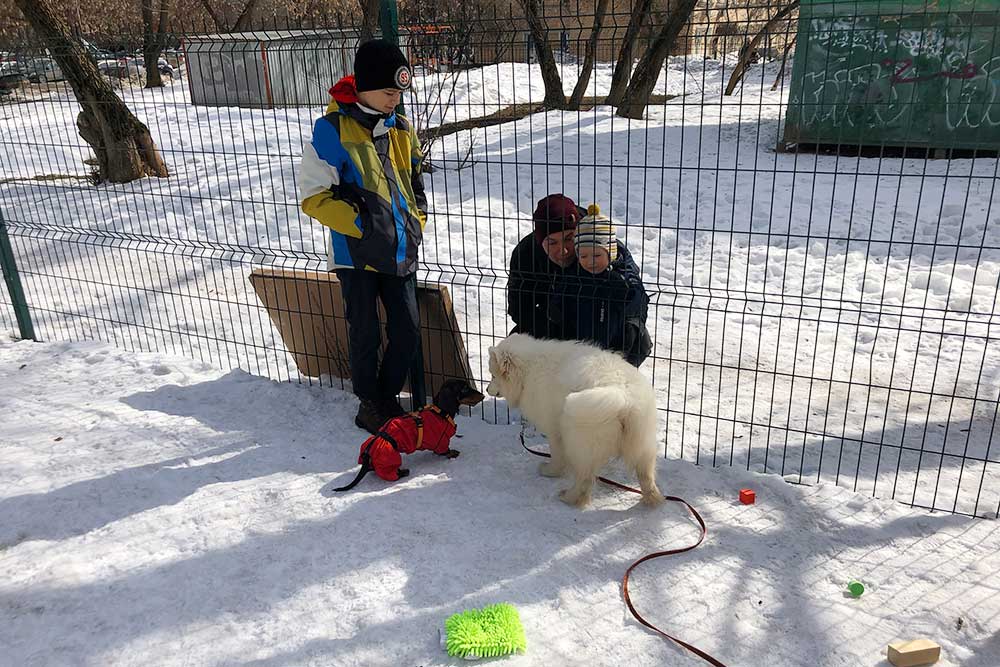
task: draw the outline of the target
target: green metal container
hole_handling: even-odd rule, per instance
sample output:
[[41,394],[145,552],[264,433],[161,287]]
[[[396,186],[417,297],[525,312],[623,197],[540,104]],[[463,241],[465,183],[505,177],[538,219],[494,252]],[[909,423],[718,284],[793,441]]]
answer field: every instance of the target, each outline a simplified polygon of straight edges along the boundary
[[1000,0],[887,1],[802,0],[784,135],[785,144],[823,144],[1000,150]]

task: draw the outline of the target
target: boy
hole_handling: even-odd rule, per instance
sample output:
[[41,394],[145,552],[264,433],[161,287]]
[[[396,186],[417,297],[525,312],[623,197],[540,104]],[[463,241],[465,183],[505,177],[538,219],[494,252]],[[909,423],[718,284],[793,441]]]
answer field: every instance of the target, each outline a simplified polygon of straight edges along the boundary
[[[422,183],[420,143],[410,122],[394,113],[403,92],[411,86],[412,73],[404,54],[394,45],[381,39],[364,43],[356,53],[353,76],[345,77],[330,90],[332,98],[325,116],[316,121],[311,141],[304,145],[299,178],[303,212],[326,226],[329,268],[336,271],[346,305],[353,389],[361,403],[354,423],[374,434],[386,420],[404,413],[396,398],[404,383],[419,341],[419,321],[415,288],[418,252],[426,219],[426,199]],[[376,301],[380,298],[386,313],[387,346],[379,369],[380,332]]]
[[551,301],[550,316],[562,330],[565,338],[592,342],[605,349],[621,352],[632,365],[639,367],[652,351],[652,343],[645,325],[647,315],[648,297],[643,286],[638,268],[615,237],[614,226],[609,219],[601,215],[598,205],[592,204],[588,210],[588,215],[578,223],[574,240],[577,258],[577,270],[559,279],[555,287],[556,297]]

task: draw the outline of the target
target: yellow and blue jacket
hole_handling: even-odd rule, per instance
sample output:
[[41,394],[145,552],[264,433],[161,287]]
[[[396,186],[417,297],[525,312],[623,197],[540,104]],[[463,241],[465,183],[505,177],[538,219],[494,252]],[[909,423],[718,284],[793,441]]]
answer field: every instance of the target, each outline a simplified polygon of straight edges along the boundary
[[311,141],[304,145],[299,175],[302,211],[327,227],[329,267],[365,269],[398,276],[407,276],[417,271],[418,251],[426,221],[426,202],[421,173],[422,154],[416,133],[407,119],[396,114],[384,116],[363,108],[358,104],[353,77],[346,77],[330,90],[332,99],[324,116],[316,121]]

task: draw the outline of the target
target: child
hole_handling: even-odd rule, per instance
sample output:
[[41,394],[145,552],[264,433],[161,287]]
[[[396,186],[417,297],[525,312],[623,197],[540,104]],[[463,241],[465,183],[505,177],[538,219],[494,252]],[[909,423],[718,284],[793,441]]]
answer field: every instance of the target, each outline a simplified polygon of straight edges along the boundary
[[[345,77],[330,90],[332,98],[325,116],[316,121],[311,141],[304,145],[299,178],[303,211],[327,227],[327,246],[330,270],[336,270],[346,305],[352,385],[361,402],[355,424],[374,434],[387,419],[405,413],[395,398],[401,390],[419,342],[419,323],[415,285],[419,247],[426,218],[426,199],[422,183],[420,143],[410,122],[394,113],[403,92],[410,87],[412,74],[404,54],[394,45],[381,39],[364,43],[356,53],[353,76]],[[388,344],[379,369],[380,331],[376,300],[381,300],[385,310]]]
[[652,345],[646,326],[648,299],[637,267],[615,236],[614,226],[608,218],[601,215],[598,205],[592,204],[588,210],[588,215],[578,222],[574,241],[577,255],[577,270],[561,279],[555,288],[556,295],[550,308],[550,316],[561,328],[566,338],[592,342],[605,349],[621,352],[630,363],[637,367],[650,355]]

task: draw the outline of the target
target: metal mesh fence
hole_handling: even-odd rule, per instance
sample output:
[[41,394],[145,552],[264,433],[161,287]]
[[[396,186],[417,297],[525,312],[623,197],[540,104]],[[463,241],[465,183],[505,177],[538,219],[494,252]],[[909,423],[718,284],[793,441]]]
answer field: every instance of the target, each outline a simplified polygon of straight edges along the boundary
[[[647,295],[652,354],[642,367],[658,392],[665,457],[776,473],[795,483],[833,483],[918,506],[977,516],[1000,514],[1000,451],[993,445],[1000,367],[994,318],[1000,262],[996,148],[1000,147],[998,13],[994,5],[957,2],[917,11],[904,2],[793,5],[736,3],[697,5],[677,34],[639,118],[623,118],[607,100],[635,6],[611,1],[598,22],[601,3],[538,3],[539,22],[566,104],[546,105],[545,59],[521,4],[420,13],[415,7],[400,14],[401,41],[414,66],[413,87],[402,100],[424,143],[429,221],[421,250],[420,280],[448,288],[474,377],[488,381],[486,350],[512,328],[507,312],[508,265],[513,248],[532,231],[531,214],[539,198],[563,192],[582,204],[599,203],[637,264]],[[0,201],[37,335],[44,340],[105,340],[132,350],[180,354],[282,380],[343,382],[302,375],[248,279],[252,269],[327,270],[325,230],[300,212],[297,167],[330,88],[349,67],[361,30],[330,17],[307,25],[263,25],[251,32],[171,34],[164,55],[165,87],[145,88],[142,56],[89,52],[101,73],[150,131],[171,176],[94,185],[94,152],[76,129],[80,105],[45,43],[29,36],[4,46],[8,86],[0,100]],[[684,3],[651,4],[634,36],[633,70]],[[0,327],[17,331],[7,292],[0,301]],[[488,419],[510,419],[503,403],[487,403],[478,412]],[[139,33],[113,42],[142,44]],[[86,43],[99,46],[110,38],[94,35]]]

